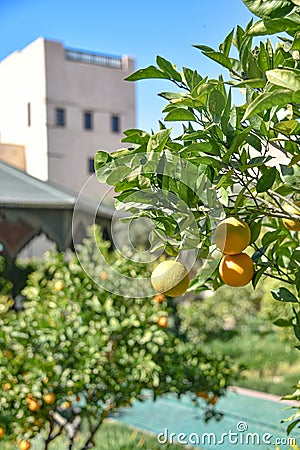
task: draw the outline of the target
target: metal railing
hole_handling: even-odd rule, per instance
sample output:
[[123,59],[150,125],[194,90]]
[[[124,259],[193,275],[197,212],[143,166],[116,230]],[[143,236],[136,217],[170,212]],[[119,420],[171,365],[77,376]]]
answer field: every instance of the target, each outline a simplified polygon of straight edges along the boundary
[[118,69],[122,69],[122,58],[117,56],[113,56],[97,53],[92,53],[84,51],[69,49],[65,49],[65,53],[66,59],[76,62],[80,62],[83,63],[96,65],[101,66],[114,68]]

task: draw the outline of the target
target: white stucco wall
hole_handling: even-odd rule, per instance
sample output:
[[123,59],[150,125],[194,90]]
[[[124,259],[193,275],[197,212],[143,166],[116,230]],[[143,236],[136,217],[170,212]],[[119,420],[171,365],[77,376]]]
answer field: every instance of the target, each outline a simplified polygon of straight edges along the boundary
[[[134,127],[136,120],[134,83],[124,82],[125,77],[134,71],[134,62],[131,58],[123,57],[122,69],[102,66],[94,64],[68,60],[65,55],[65,49],[61,43],[52,41],[45,41],[46,55],[47,107],[49,170],[49,180],[78,192],[90,176],[88,162],[89,158],[93,158],[96,151],[101,148],[110,151],[115,150],[121,147],[122,130]],[[105,188],[96,181],[89,183],[85,191],[87,195],[98,198]],[[66,116],[66,127],[56,127],[56,108],[64,108]],[[93,114],[93,130],[85,130],[83,126],[83,114],[86,110]],[[120,119],[120,133],[111,132],[111,115],[117,115]]]
[[[135,88],[133,83],[125,82],[124,78],[134,71],[134,59],[127,56],[122,56],[122,68],[103,66],[84,62],[72,61],[66,58],[64,46],[61,42],[39,38],[20,51],[16,51],[0,62],[0,142],[25,146],[27,172],[36,177],[79,192],[91,175],[89,171],[89,158],[93,158],[96,151],[101,148],[110,151],[115,150],[121,147],[122,130],[135,127],[136,119]],[[96,198],[107,189],[94,180],[85,188],[85,194]],[[56,127],[56,108],[64,108],[66,113],[66,127]],[[93,113],[93,130],[83,130],[83,114],[85,110]],[[120,133],[112,133],[111,128],[111,115],[117,115],[120,119]],[[28,103],[30,103],[31,123],[28,127]]]
[[[40,38],[35,41],[20,51],[16,51],[0,62],[0,138],[1,142],[21,145],[25,146],[27,169],[28,173],[43,180],[47,180],[48,174],[47,141],[46,116],[46,101],[44,40]],[[28,103],[30,103],[31,117],[31,125],[28,127]]]

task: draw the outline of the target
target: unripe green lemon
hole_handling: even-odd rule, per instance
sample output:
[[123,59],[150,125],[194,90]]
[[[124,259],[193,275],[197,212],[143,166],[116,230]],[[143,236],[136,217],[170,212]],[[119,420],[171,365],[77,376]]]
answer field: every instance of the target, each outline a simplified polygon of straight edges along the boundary
[[233,255],[241,253],[249,244],[251,239],[251,232],[249,226],[243,220],[232,217],[228,217],[219,224],[216,228],[214,235],[214,241],[218,248],[225,254]]
[[165,294],[172,297],[176,297],[182,295],[187,289],[189,285],[190,281],[189,273],[186,267],[181,263],[174,260],[166,260],[156,266],[152,273],[151,278],[151,282],[154,288],[157,292]]

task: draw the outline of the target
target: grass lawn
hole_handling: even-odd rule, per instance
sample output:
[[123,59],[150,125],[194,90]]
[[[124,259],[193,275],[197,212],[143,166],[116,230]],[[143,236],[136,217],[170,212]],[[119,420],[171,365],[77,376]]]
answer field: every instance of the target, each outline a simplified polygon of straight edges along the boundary
[[[104,423],[95,439],[96,445],[93,449],[98,450],[136,450],[140,449],[147,450],[168,450],[166,449],[181,450],[186,449],[191,447],[173,444],[158,444],[155,436],[135,430],[109,420]],[[67,450],[66,443],[62,439],[56,439],[50,447],[53,450]],[[18,446],[16,443],[0,442],[0,450],[17,450]],[[36,439],[32,445],[31,450],[40,450],[43,448],[40,439]],[[78,443],[73,450],[78,450],[84,441],[83,437],[79,435]]]
[[228,355],[237,362],[245,366],[243,373],[244,378],[235,383],[239,386],[257,390],[282,396],[291,392],[291,387],[297,383],[299,379],[300,368],[299,351],[290,344],[287,344],[279,340],[278,336],[273,333],[264,333],[247,330],[249,331],[241,332],[227,340],[214,339],[208,345],[211,350],[217,354],[224,354]]

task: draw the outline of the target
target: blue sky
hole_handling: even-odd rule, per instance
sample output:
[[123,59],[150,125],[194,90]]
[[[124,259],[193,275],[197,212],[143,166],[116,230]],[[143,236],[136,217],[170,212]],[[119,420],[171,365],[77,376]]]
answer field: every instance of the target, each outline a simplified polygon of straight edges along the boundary
[[[187,1],[171,0],[154,0],[148,1],[138,0],[116,1],[90,0],[78,2],[67,0],[0,0],[0,60],[15,50],[21,49],[39,36],[62,41],[65,46],[118,55],[127,54],[135,56],[137,69],[155,63],[156,56],[160,55],[174,63],[180,70],[184,66],[194,68],[202,75],[216,76],[220,71],[219,66],[206,58],[191,44],[204,44],[216,48],[232,28],[238,24],[245,26],[251,18],[251,14],[241,0],[191,0]],[[172,90],[171,84],[164,81],[139,81],[136,88],[137,98],[137,126],[148,131],[157,128],[157,121],[163,117],[161,110],[165,104],[164,100],[156,96],[159,91]]]

